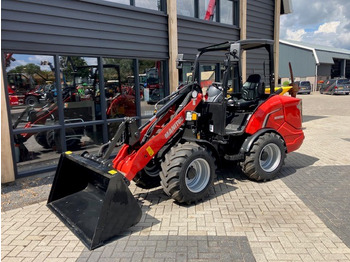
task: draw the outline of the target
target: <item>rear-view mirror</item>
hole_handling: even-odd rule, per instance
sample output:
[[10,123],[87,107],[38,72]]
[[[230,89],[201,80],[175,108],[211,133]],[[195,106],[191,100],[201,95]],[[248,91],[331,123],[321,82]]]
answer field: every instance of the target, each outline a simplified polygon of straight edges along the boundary
[[177,55],[176,64],[176,68],[178,69],[182,69],[183,67],[184,58],[183,60],[184,54],[179,54]]
[[233,62],[238,62],[240,58],[240,44],[238,43],[234,43],[230,45],[230,61]]

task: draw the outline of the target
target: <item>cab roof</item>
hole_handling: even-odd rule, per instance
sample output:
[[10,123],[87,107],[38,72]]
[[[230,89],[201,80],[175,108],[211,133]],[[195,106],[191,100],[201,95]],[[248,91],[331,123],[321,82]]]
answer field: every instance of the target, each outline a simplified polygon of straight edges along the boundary
[[203,53],[213,51],[229,51],[230,49],[230,45],[236,43],[240,43],[241,45],[241,49],[246,50],[255,49],[268,46],[272,46],[274,45],[274,41],[273,40],[265,39],[244,39],[246,40],[232,41],[228,41],[218,44],[213,45],[198,49],[199,52]]

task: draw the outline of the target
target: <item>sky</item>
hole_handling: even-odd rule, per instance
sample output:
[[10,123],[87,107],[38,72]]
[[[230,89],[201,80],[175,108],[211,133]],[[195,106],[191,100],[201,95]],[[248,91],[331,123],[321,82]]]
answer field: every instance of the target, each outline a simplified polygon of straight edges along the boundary
[[280,39],[285,40],[293,40],[307,43],[311,43],[339,48],[350,49],[350,0],[291,0],[293,13],[281,16],[280,29]]

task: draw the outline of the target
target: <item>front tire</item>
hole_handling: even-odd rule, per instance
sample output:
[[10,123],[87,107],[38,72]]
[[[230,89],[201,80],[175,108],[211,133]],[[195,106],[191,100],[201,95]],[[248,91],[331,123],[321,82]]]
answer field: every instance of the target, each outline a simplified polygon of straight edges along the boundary
[[160,172],[161,184],[165,193],[179,203],[185,203],[189,204],[193,202],[198,202],[207,196],[211,187],[213,186],[216,167],[214,158],[208,150],[195,143],[187,143],[175,145],[165,156],[165,160],[161,165],[162,171]]
[[274,133],[265,133],[258,138],[254,143],[250,151],[246,156],[244,161],[241,164],[242,170],[245,175],[249,178],[256,181],[263,181],[272,180],[279,172],[284,164],[284,160],[286,156],[286,150],[284,142],[280,136]]

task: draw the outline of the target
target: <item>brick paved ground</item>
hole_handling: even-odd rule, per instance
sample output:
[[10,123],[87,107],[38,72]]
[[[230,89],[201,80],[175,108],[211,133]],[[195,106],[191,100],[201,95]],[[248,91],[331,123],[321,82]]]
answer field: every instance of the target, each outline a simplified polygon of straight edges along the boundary
[[[208,200],[195,206],[179,206],[165,196],[160,188],[144,190],[131,186],[132,191],[142,204],[143,215],[140,223],[126,231],[124,235],[93,251],[88,251],[83,245],[46,207],[44,202],[1,213],[2,242],[1,253],[2,261],[214,261],[350,261],[349,230],[350,197],[349,193],[350,169],[350,111],[344,112],[349,106],[350,96],[328,96],[312,95],[303,97],[306,140],[302,147],[296,152],[289,155],[279,178],[266,183],[256,183],[245,179],[237,169],[227,167],[221,172]],[[330,113],[320,106],[325,103],[332,109]],[[342,116],[336,115],[338,109]]]

